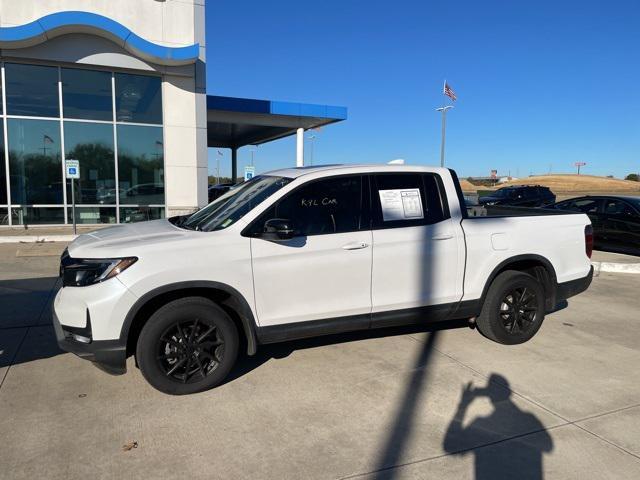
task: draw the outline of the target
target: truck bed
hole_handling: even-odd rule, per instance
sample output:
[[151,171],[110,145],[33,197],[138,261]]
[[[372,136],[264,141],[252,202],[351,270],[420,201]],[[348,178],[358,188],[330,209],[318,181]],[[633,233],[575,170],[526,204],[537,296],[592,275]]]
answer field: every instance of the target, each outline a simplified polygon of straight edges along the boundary
[[580,278],[588,274],[590,267],[590,261],[585,252],[585,226],[590,223],[586,215],[573,212],[531,208],[490,206],[478,215],[465,217],[461,222],[467,249],[463,299],[468,300],[480,297],[487,279],[492,271],[504,261],[516,258],[539,258],[549,262],[553,269],[558,283],[566,282]]
[[524,207],[491,205],[485,206],[473,205],[466,208],[467,214],[467,218],[472,219],[478,217],[487,217],[491,218],[504,217],[519,217],[536,216],[559,215],[567,215],[576,212],[569,212],[561,210],[542,208]]

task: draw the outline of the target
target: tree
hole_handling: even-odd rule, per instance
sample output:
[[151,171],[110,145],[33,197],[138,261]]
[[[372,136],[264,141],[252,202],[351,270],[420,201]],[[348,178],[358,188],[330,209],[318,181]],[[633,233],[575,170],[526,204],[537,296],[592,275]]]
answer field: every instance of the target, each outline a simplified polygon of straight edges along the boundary
[[624,178],[627,180],[636,181],[636,182],[640,181],[640,175],[635,173],[631,173]]

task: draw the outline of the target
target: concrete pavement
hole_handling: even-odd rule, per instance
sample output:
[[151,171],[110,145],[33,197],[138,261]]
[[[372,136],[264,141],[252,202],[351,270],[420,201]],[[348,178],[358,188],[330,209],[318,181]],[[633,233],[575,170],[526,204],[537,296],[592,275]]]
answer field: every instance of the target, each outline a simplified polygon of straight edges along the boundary
[[73,226],[60,226],[56,227],[44,226],[35,226],[26,228],[16,227],[4,228],[0,229],[0,244],[7,243],[24,243],[47,242],[71,242],[77,235],[90,232],[98,229],[107,227],[108,225],[103,226],[93,226],[89,227],[83,226],[77,226],[77,234],[73,234]]
[[[49,321],[47,304],[55,291],[58,257],[40,251],[16,258],[15,246],[0,246],[0,429],[3,441],[0,450],[0,478],[249,478],[548,478],[640,478],[640,390],[638,317],[640,276],[600,273],[586,293],[569,300],[568,307],[548,316],[539,334],[527,344],[510,347],[495,344],[457,323],[425,333],[407,329],[329,337],[261,348],[255,358],[243,358],[227,383],[212,391],[185,397],[167,397],[148,386],[130,358],[128,375],[112,378],[81,359],[57,351]],[[136,440],[138,447],[124,452],[121,446]]]

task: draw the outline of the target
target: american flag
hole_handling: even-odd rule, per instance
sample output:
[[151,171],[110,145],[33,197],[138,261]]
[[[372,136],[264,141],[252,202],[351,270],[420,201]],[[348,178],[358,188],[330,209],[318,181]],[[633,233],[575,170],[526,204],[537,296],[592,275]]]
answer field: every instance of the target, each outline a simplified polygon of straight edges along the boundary
[[455,93],[451,88],[445,80],[443,91],[443,94],[447,96],[453,100],[454,101],[458,100],[457,99],[457,97]]
[[43,138],[43,142],[46,143],[54,143],[54,140],[49,136],[45,134],[44,134]]

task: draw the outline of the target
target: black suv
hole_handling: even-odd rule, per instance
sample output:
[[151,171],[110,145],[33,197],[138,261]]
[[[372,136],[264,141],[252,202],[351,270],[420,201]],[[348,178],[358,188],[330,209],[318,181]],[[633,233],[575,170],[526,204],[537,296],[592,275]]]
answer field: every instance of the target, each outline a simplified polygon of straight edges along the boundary
[[554,203],[556,198],[555,194],[547,187],[535,185],[529,186],[510,186],[501,188],[485,196],[479,197],[478,201],[479,205],[502,205],[528,207],[542,207]]
[[230,190],[234,185],[233,183],[220,183],[222,184],[210,185],[208,188],[208,199],[209,203],[215,200]]

